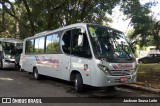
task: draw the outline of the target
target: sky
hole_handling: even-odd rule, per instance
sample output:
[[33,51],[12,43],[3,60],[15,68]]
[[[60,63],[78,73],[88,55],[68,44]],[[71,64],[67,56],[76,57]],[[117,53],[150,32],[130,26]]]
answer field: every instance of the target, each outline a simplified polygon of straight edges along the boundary
[[[127,18],[126,17],[123,13],[119,11],[119,7],[117,5],[117,7],[113,9],[113,13],[111,17],[113,20],[113,22],[109,24],[111,27],[119,30],[123,32],[127,32],[128,30],[133,29],[130,25],[131,24],[129,24],[131,19],[125,20],[123,20]],[[160,0],[140,0],[141,4],[145,4],[147,2],[152,1],[156,1],[159,3],[157,5],[152,7],[151,10],[155,15],[154,15],[158,21],[159,19],[160,21]]]

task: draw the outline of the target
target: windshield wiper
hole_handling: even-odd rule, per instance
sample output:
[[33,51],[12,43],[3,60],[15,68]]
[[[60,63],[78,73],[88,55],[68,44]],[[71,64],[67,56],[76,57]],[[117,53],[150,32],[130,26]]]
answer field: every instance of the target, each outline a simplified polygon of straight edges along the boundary
[[129,54],[123,47],[124,46],[123,43],[121,48],[127,55],[131,60],[133,59]]

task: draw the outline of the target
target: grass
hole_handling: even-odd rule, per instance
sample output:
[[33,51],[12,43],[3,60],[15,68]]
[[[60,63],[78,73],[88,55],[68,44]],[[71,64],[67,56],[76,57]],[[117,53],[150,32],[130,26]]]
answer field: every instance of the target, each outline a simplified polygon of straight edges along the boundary
[[141,82],[145,84],[147,87],[148,85],[153,87],[156,88],[158,87],[159,89],[160,85],[160,64],[138,64],[137,78],[137,82]]

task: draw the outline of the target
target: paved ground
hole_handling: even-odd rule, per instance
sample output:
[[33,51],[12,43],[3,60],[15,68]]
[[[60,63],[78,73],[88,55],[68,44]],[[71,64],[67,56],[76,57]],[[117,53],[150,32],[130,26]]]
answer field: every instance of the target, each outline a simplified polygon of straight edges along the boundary
[[[135,90],[126,88],[122,88],[118,87],[114,90],[112,91],[108,91],[104,89],[93,88],[91,87],[86,87],[85,91],[82,93],[75,93],[73,86],[70,82],[60,80],[52,78],[47,77],[43,77],[43,79],[41,80],[34,80],[33,76],[32,74],[28,74],[25,72],[19,72],[15,70],[7,69],[9,70],[0,70],[0,97],[67,97],[63,99],[67,99],[69,97],[95,97],[89,101],[96,101],[98,97],[98,99],[104,99],[122,97],[129,97],[127,98],[136,97],[160,97],[160,95],[158,94],[154,94],[150,92],[140,91]],[[146,106],[159,106],[159,104],[157,103],[155,104],[146,104]],[[110,106],[114,106],[117,104],[106,103]],[[130,106],[136,106],[139,104],[135,103],[137,104],[130,104]],[[97,103],[96,104],[92,103],[89,104],[97,106]],[[120,105],[127,106],[126,102],[125,104],[122,104]],[[99,105],[103,105],[105,104],[99,103],[98,104]],[[75,98],[70,98],[74,100]],[[88,104],[83,104],[84,106]],[[78,105],[81,105],[79,104],[75,103]],[[56,104],[58,105],[60,106],[60,104]],[[113,102],[115,103],[117,101]],[[65,104],[66,106],[68,105],[66,104]],[[25,105],[27,104],[22,104]],[[49,105],[51,104],[46,104]]]

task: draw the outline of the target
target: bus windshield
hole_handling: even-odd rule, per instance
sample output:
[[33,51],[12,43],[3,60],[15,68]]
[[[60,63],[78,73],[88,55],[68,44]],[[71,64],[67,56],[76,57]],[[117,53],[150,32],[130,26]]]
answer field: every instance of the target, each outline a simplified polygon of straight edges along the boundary
[[121,32],[107,27],[95,25],[88,25],[88,28],[92,44],[92,49],[93,47],[94,54],[96,58],[100,58],[100,59],[104,58],[109,62],[126,62],[135,61],[135,59],[130,47],[123,33]]
[[16,52],[18,54],[20,54],[22,53],[23,44],[21,43],[15,43],[7,42],[3,42],[3,46],[4,58],[13,59],[15,59]]

